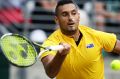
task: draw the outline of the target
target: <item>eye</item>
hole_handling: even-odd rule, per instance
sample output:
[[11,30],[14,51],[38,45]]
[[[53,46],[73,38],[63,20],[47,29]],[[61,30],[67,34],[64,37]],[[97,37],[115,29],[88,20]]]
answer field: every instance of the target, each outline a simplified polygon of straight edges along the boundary
[[72,15],[76,15],[77,12],[76,11],[72,11]]
[[63,12],[62,15],[63,17],[64,15],[64,17],[68,15],[68,13],[67,12]]

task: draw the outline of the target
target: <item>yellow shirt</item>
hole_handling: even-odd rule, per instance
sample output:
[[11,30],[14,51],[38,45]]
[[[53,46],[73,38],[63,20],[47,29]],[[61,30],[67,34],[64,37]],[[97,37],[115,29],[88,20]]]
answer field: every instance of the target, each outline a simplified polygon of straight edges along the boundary
[[[56,79],[104,79],[104,60],[103,62],[102,52],[101,54],[103,47],[107,52],[111,52],[113,49],[115,45],[116,41],[116,36],[114,34],[106,33],[94,30],[88,27],[84,26],[80,26],[79,28],[81,32],[83,35],[82,39],[81,39],[79,44],[77,46],[73,38],[67,37],[67,36],[62,34],[60,30],[61,29],[59,29],[52,34],[44,43],[43,45],[45,46],[56,45],[60,43],[61,42],[65,42],[71,45],[70,53],[67,56],[60,70],[60,71],[56,77]],[[46,52],[42,54],[41,59],[49,54],[55,55],[56,53],[56,51],[52,51],[50,52]]]

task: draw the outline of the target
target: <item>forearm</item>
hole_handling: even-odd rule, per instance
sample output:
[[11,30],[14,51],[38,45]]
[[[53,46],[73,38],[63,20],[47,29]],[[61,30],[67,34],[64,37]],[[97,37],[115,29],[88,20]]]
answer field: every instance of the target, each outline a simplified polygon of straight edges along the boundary
[[53,60],[50,60],[52,61],[47,64],[45,70],[46,68],[46,72],[47,74],[50,78],[54,78],[58,73],[59,72],[63,62],[65,59],[67,55],[60,55],[58,52],[55,57],[54,56]]
[[48,76],[52,78],[56,77],[56,76],[60,70],[63,63],[66,57],[70,50],[70,45],[65,43],[61,43],[62,46],[63,44],[63,49],[58,50],[57,54],[55,56],[51,55],[49,55],[43,58],[42,61],[46,72]]

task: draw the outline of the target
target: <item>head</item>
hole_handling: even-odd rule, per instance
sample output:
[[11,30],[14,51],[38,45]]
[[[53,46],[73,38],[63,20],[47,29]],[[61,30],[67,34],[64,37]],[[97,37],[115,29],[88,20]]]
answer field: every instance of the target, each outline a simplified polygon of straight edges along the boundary
[[106,9],[106,7],[104,3],[100,1],[96,1],[93,6],[94,6],[95,11],[102,11]]
[[39,0],[39,3],[44,9],[49,10],[53,10],[54,12],[54,9],[57,3],[57,0]]
[[80,18],[77,5],[71,0],[60,0],[57,5],[55,11],[56,16],[55,17],[56,23],[59,24],[60,28],[62,32],[63,33],[67,35],[73,35],[74,34],[78,31],[79,21]]

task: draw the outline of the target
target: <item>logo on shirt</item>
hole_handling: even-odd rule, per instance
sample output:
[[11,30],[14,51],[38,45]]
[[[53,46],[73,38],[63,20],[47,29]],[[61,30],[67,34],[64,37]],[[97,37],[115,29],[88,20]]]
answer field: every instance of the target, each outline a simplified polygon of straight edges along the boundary
[[93,48],[94,46],[94,44],[90,43],[92,44],[89,44],[85,47],[89,48]]

